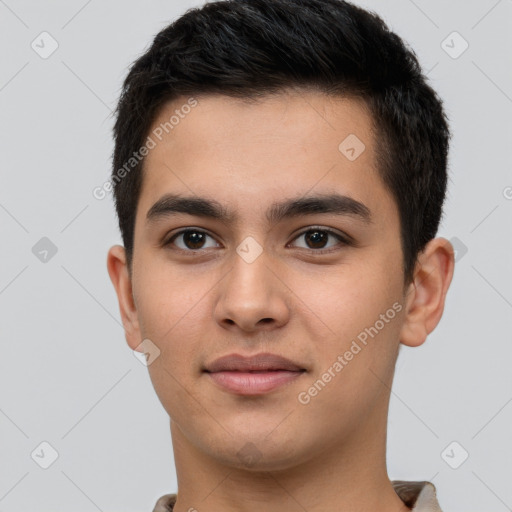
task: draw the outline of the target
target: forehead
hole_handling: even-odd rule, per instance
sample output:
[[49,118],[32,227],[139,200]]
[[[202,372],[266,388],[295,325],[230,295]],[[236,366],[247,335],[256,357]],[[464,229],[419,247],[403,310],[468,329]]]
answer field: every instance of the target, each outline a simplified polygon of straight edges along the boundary
[[375,203],[375,199],[390,199],[380,179],[375,158],[375,136],[371,114],[362,100],[348,97],[330,97],[322,93],[302,90],[283,92],[254,100],[233,98],[222,95],[210,95],[180,98],[164,105],[154,122],[149,134],[155,146],[145,158],[143,184],[139,205],[141,214],[145,215],[154,203],[165,193],[216,197],[217,201],[254,214],[265,202],[274,203],[277,197],[296,197],[311,192],[326,194],[334,192],[346,194],[363,203]]
[[[151,128],[151,134],[158,144],[157,151],[152,151],[146,160],[158,157],[167,148],[173,147],[183,152],[197,150],[200,141],[202,151],[217,150],[224,148],[246,147],[260,143],[270,146],[286,145],[306,149],[313,144],[320,143],[322,148],[337,149],[339,144],[350,134],[355,142],[357,137],[365,145],[367,159],[373,154],[373,136],[372,117],[364,100],[355,97],[329,96],[318,91],[293,89],[258,98],[234,98],[218,94],[191,98],[183,97],[167,103],[161,109]],[[277,156],[275,150],[271,156]]]

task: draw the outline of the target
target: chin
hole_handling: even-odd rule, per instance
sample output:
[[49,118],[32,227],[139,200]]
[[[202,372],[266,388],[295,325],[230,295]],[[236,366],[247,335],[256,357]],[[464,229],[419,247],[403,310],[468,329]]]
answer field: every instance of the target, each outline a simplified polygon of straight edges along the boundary
[[[229,467],[252,472],[260,472],[285,470],[298,464],[303,460],[307,459],[306,450],[301,450],[299,435],[293,438],[274,435],[271,439],[266,436],[270,429],[265,428],[263,433],[259,432],[253,436],[245,432],[239,436],[228,436],[209,445],[208,450],[211,457]],[[314,452],[313,446],[310,452]]]

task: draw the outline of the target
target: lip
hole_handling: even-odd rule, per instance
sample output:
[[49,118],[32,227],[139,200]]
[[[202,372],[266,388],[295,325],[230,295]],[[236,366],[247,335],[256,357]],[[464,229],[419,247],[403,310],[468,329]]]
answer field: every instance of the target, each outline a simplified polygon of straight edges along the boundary
[[237,354],[231,354],[217,359],[212,363],[206,366],[204,370],[214,382],[222,388],[235,394],[248,395],[256,395],[266,393],[285,385],[300,377],[306,370],[299,365],[288,359],[271,353],[261,353],[250,357]]
[[254,371],[274,371],[278,370],[293,371],[299,371],[304,370],[304,368],[290,360],[278,355],[270,353],[261,353],[251,356],[245,356],[234,353],[218,358],[211,363],[205,366],[205,370],[211,373],[229,371],[249,372]]

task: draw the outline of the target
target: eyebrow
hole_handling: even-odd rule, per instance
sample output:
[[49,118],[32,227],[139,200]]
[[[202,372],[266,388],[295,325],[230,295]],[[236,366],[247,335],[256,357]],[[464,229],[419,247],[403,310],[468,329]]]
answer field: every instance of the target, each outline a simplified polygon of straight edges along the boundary
[[[282,202],[274,203],[270,206],[266,213],[267,222],[272,225],[283,220],[307,215],[322,214],[333,214],[341,216],[352,216],[368,224],[372,223],[372,217],[370,209],[364,204],[348,196],[332,193],[334,194],[307,196],[289,199]],[[166,194],[154,203],[146,215],[146,223],[152,223],[162,218],[166,218],[180,213],[218,220],[225,224],[233,224],[237,219],[235,212],[229,210],[216,200],[203,197],[191,196],[182,196],[174,194]]]

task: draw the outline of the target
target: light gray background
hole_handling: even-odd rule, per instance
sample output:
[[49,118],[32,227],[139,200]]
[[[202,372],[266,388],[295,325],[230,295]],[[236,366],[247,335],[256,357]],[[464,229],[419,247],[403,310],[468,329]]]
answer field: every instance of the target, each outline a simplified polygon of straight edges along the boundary
[[[0,290],[0,511],[150,511],[159,495],[177,490],[167,416],[154,393],[148,373],[126,345],[114,293],[106,269],[106,251],[120,240],[111,199],[95,200],[91,190],[107,181],[110,171],[112,111],[128,66],[149,44],[156,33],[185,10],[202,2],[184,1],[69,0],[65,1],[0,0],[0,128],[1,154],[0,223],[1,241]],[[443,319],[422,348],[402,348],[390,405],[388,464],[391,479],[430,480],[437,486],[440,503],[446,512],[512,510],[511,464],[512,380],[510,365],[512,350],[512,267],[511,262],[512,178],[510,153],[512,129],[512,2],[508,0],[451,1],[435,0],[357,1],[359,5],[377,11],[415,50],[433,85],[444,100],[454,134],[450,158],[450,182],[444,220],[438,235],[458,239],[459,256]],[[45,60],[30,47],[43,30],[49,32],[60,47]],[[469,43],[469,48],[456,59],[446,53],[441,44],[455,30]],[[31,250],[42,237],[50,238],[58,252],[43,263]],[[41,442],[47,441],[60,455],[48,469],[42,469],[30,456],[41,462],[51,452]],[[452,54],[462,48],[460,39],[448,40]],[[451,467],[461,461],[464,449],[470,457],[456,470]],[[443,452],[454,440],[458,445]]]

